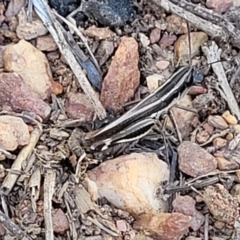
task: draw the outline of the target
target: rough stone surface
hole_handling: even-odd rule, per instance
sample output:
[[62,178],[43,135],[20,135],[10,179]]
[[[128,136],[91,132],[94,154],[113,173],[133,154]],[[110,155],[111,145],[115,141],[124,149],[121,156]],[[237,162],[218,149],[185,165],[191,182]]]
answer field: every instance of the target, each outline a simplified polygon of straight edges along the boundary
[[49,105],[42,100],[37,93],[36,93],[26,84],[23,81],[17,74],[11,73],[0,73],[0,106],[10,106],[13,110],[17,112],[26,111],[32,112],[38,115],[44,119],[46,119],[50,114],[51,109]]
[[203,199],[209,210],[215,219],[221,222],[223,222],[229,225],[233,225],[238,218],[239,216],[238,206],[238,202],[237,198],[233,197],[232,196],[224,186],[220,184],[216,184],[215,186],[209,186],[204,190],[203,195]]
[[208,118],[208,123],[212,126],[219,129],[223,130],[227,128],[228,128],[228,124],[226,122],[221,116],[217,115],[210,115]]
[[112,31],[111,31],[109,27],[101,28],[97,27],[94,25],[92,26],[91,26],[84,31],[84,33],[86,36],[96,38],[97,40],[101,40],[114,37],[116,34]]
[[198,145],[189,141],[185,141],[180,144],[178,148],[179,158],[179,169],[186,174],[193,177],[201,176],[202,175],[210,172],[216,170],[217,164],[217,163],[214,157],[205,150]]
[[60,209],[56,209],[53,213],[52,219],[53,225],[53,231],[56,233],[63,234],[68,230],[69,230],[70,226],[69,228],[69,222],[66,216],[62,210]]
[[157,28],[155,28],[151,30],[150,37],[150,42],[151,44],[155,43],[159,41],[161,36],[161,29]]
[[51,35],[43,35],[45,36],[41,36],[36,39],[36,46],[39,50],[44,51],[54,51],[58,49],[57,45]]
[[222,116],[227,123],[232,125],[236,125],[238,122],[237,118],[234,116],[227,110],[228,111],[225,111],[222,115]]
[[75,119],[79,119],[79,120],[84,122],[89,121],[93,119],[94,111],[94,109],[90,101],[85,94],[79,93],[74,93],[70,92],[69,94],[68,92],[67,100],[65,104],[66,114],[67,112],[68,117]]
[[209,8],[213,9],[216,12],[220,13],[224,13],[229,7],[233,5],[233,0],[207,0],[206,2],[206,6]]
[[36,48],[31,44],[24,40],[20,40],[18,44],[10,45],[8,46],[3,53],[4,66],[5,70],[19,74],[25,83],[29,85],[32,89],[34,91],[39,94],[39,95],[43,100],[49,97],[51,93],[59,94],[63,91],[61,85],[53,81],[51,72],[49,64],[47,59],[43,53]]
[[138,230],[142,230],[147,231],[149,235],[155,239],[168,240],[180,240],[183,235],[183,234],[187,232],[190,225],[190,217],[182,214],[180,213],[157,213],[159,214],[151,215],[145,215],[141,216],[139,220],[134,223],[133,227]]
[[187,33],[188,31],[186,20],[184,20],[184,19],[177,16],[177,15],[171,14],[173,15],[168,16],[166,19],[168,25],[167,26],[167,31],[170,32],[177,34],[177,35]]
[[160,187],[160,183],[169,179],[169,170],[167,164],[159,159],[155,153],[132,153],[132,154],[121,156],[117,158],[103,162],[99,166],[88,172],[89,180],[89,186],[97,186],[94,188],[98,190],[99,197],[104,197],[115,206],[130,213],[136,217],[141,214],[152,213],[156,213],[159,211],[167,211],[167,202],[156,196],[157,189]]
[[135,39],[131,37],[123,37],[119,46],[112,61],[107,74],[103,82],[100,100],[105,107],[108,107],[114,110],[118,109],[131,98],[133,97],[136,90],[139,85],[140,73],[138,67],[139,56],[138,49],[138,45]]
[[[175,50],[177,54],[179,59],[185,60],[189,58],[189,47],[188,34],[183,34],[185,35],[181,35],[177,40],[174,45]],[[198,53],[201,45],[208,40],[208,36],[206,33],[202,32],[192,32],[190,33],[191,45],[191,55],[194,56]]]
[[196,202],[192,197],[188,196],[178,196],[174,199],[173,203],[173,207],[174,211],[181,213],[188,216],[193,216],[196,212],[195,206]]

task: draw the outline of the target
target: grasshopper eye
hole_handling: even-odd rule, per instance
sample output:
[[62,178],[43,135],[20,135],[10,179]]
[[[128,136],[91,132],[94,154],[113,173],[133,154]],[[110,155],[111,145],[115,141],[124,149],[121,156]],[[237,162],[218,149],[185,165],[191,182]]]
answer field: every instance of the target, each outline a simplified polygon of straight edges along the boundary
[[193,82],[196,84],[202,84],[203,78],[204,78],[203,73],[199,70],[194,70],[193,73]]

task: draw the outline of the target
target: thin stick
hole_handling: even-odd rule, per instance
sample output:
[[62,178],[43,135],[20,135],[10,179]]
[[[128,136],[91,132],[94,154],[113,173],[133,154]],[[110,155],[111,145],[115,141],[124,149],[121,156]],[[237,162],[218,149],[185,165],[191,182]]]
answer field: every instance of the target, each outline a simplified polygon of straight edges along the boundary
[[44,181],[44,211],[45,229],[45,239],[52,240],[54,240],[53,228],[52,215],[51,210],[52,212],[52,199],[54,191],[56,176],[55,172],[51,169],[47,169],[46,175]]
[[[228,104],[229,110],[230,108],[231,113],[237,117],[238,121],[240,121],[240,112],[239,107],[231,88],[230,87],[223,67],[221,62],[220,62],[212,64],[212,66],[213,70],[217,76],[218,82],[218,90],[221,96]],[[202,47],[202,49],[206,56],[208,61],[208,63],[214,62],[220,60],[221,50],[214,41],[212,41],[212,45],[208,47],[206,46]]]
[[204,232],[204,240],[208,240],[209,239],[208,235],[209,223],[209,214],[206,214],[205,217]]
[[11,168],[11,170],[5,178],[3,183],[2,184],[1,189],[1,193],[7,195],[9,194],[13,187],[19,176],[20,175],[15,173],[17,172],[21,172],[22,170],[22,166],[24,161],[28,161],[29,158],[32,154],[33,150],[35,147],[42,133],[41,129],[35,128],[32,132],[30,137],[30,141],[28,145],[23,148],[20,152],[18,156],[14,162]]
[[98,98],[95,92],[91,86],[84,72],[81,67],[78,63],[69,46],[66,40],[62,31],[61,32],[62,26],[57,20],[54,14],[53,14],[45,0],[32,0],[35,10],[49,31],[50,32],[60,51],[68,63],[71,69],[75,75],[80,85],[84,92],[88,97],[90,99],[93,106],[96,114],[100,120],[106,118],[106,112],[104,108]]

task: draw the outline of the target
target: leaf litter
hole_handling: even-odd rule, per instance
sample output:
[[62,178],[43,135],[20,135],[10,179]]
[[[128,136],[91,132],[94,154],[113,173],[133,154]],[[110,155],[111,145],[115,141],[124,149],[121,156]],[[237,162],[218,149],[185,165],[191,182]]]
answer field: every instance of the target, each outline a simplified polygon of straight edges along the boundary
[[[202,239],[238,239],[240,235],[239,226],[239,146],[240,142],[239,107],[239,28],[236,17],[237,1],[206,1],[206,5],[199,1],[123,1],[120,5],[116,0],[96,1],[71,1],[65,7],[63,1],[48,2],[41,0],[25,1],[2,1],[0,8],[0,152],[1,209],[0,232],[1,239],[179,239],[195,240]],[[159,121],[150,122],[151,130],[147,131],[140,123],[133,133],[130,126],[126,132],[107,132],[105,147],[92,149],[91,136],[128,111],[164,83],[180,65],[189,65],[189,49],[191,49],[191,62],[202,71],[203,76],[194,74],[195,79],[205,78],[203,84],[192,87],[186,96],[181,99],[177,98],[174,107],[160,117]],[[122,140],[112,144],[113,134],[123,134]],[[187,34],[190,29],[191,48]],[[191,23],[188,29],[187,22]]]

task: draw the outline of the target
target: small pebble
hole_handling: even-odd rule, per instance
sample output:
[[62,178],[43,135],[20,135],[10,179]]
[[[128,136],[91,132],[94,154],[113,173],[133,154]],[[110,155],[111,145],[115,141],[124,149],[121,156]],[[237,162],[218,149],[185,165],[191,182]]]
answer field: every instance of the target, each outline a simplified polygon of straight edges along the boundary
[[202,148],[197,144],[193,143],[189,141],[185,141],[180,144],[178,148],[179,160],[179,169],[186,174],[193,177],[201,176],[202,175],[213,171],[216,170],[217,164],[215,158],[204,149]]
[[217,157],[215,158],[217,161],[218,169],[222,171],[234,170],[239,168],[239,166],[236,162],[232,161],[230,161],[222,157]]
[[204,130],[200,132],[199,132],[196,137],[197,141],[197,142],[201,144],[206,142],[210,137],[209,133],[205,130]]
[[213,9],[214,11],[218,13],[222,13],[226,12],[226,11],[229,7],[233,5],[233,0],[207,0],[206,2],[206,6],[209,8]]
[[161,60],[159,61],[157,61],[155,65],[156,65],[156,66],[159,70],[163,71],[168,68],[169,64],[170,64],[169,61]]
[[222,114],[222,116],[228,124],[235,125],[239,122],[238,121],[235,116],[233,116],[228,110],[226,111]]
[[151,44],[155,43],[159,41],[161,36],[161,30],[159,28],[156,28],[152,29],[152,30],[150,34],[150,42]]
[[227,143],[226,139],[225,139],[218,137],[214,139],[213,142],[214,147],[215,147],[219,148],[217,149],[225,147]]
[[234,137],[235,136],[231,133],[228,133],[226,136],[226,140],[229,141],[231,141]]
[[210,115],[208,118],[208,123],[214,127],[219,129],[222,130],[226,129],[228,128],[228,124],[226,122],[221,116],[217,115]]
[[144,34],[143,33],[139,33],[139,37],[140,41],[142,44],[143,48],[147,48],[145,47],[149,46],[150,42],[149,38]]
[[158,74],[154,74],[146,77],[147,86],[149,90],[150,93],[154,92],[159,86],[159,84],[162,80],[163,82],[164,77],[162,75]]

